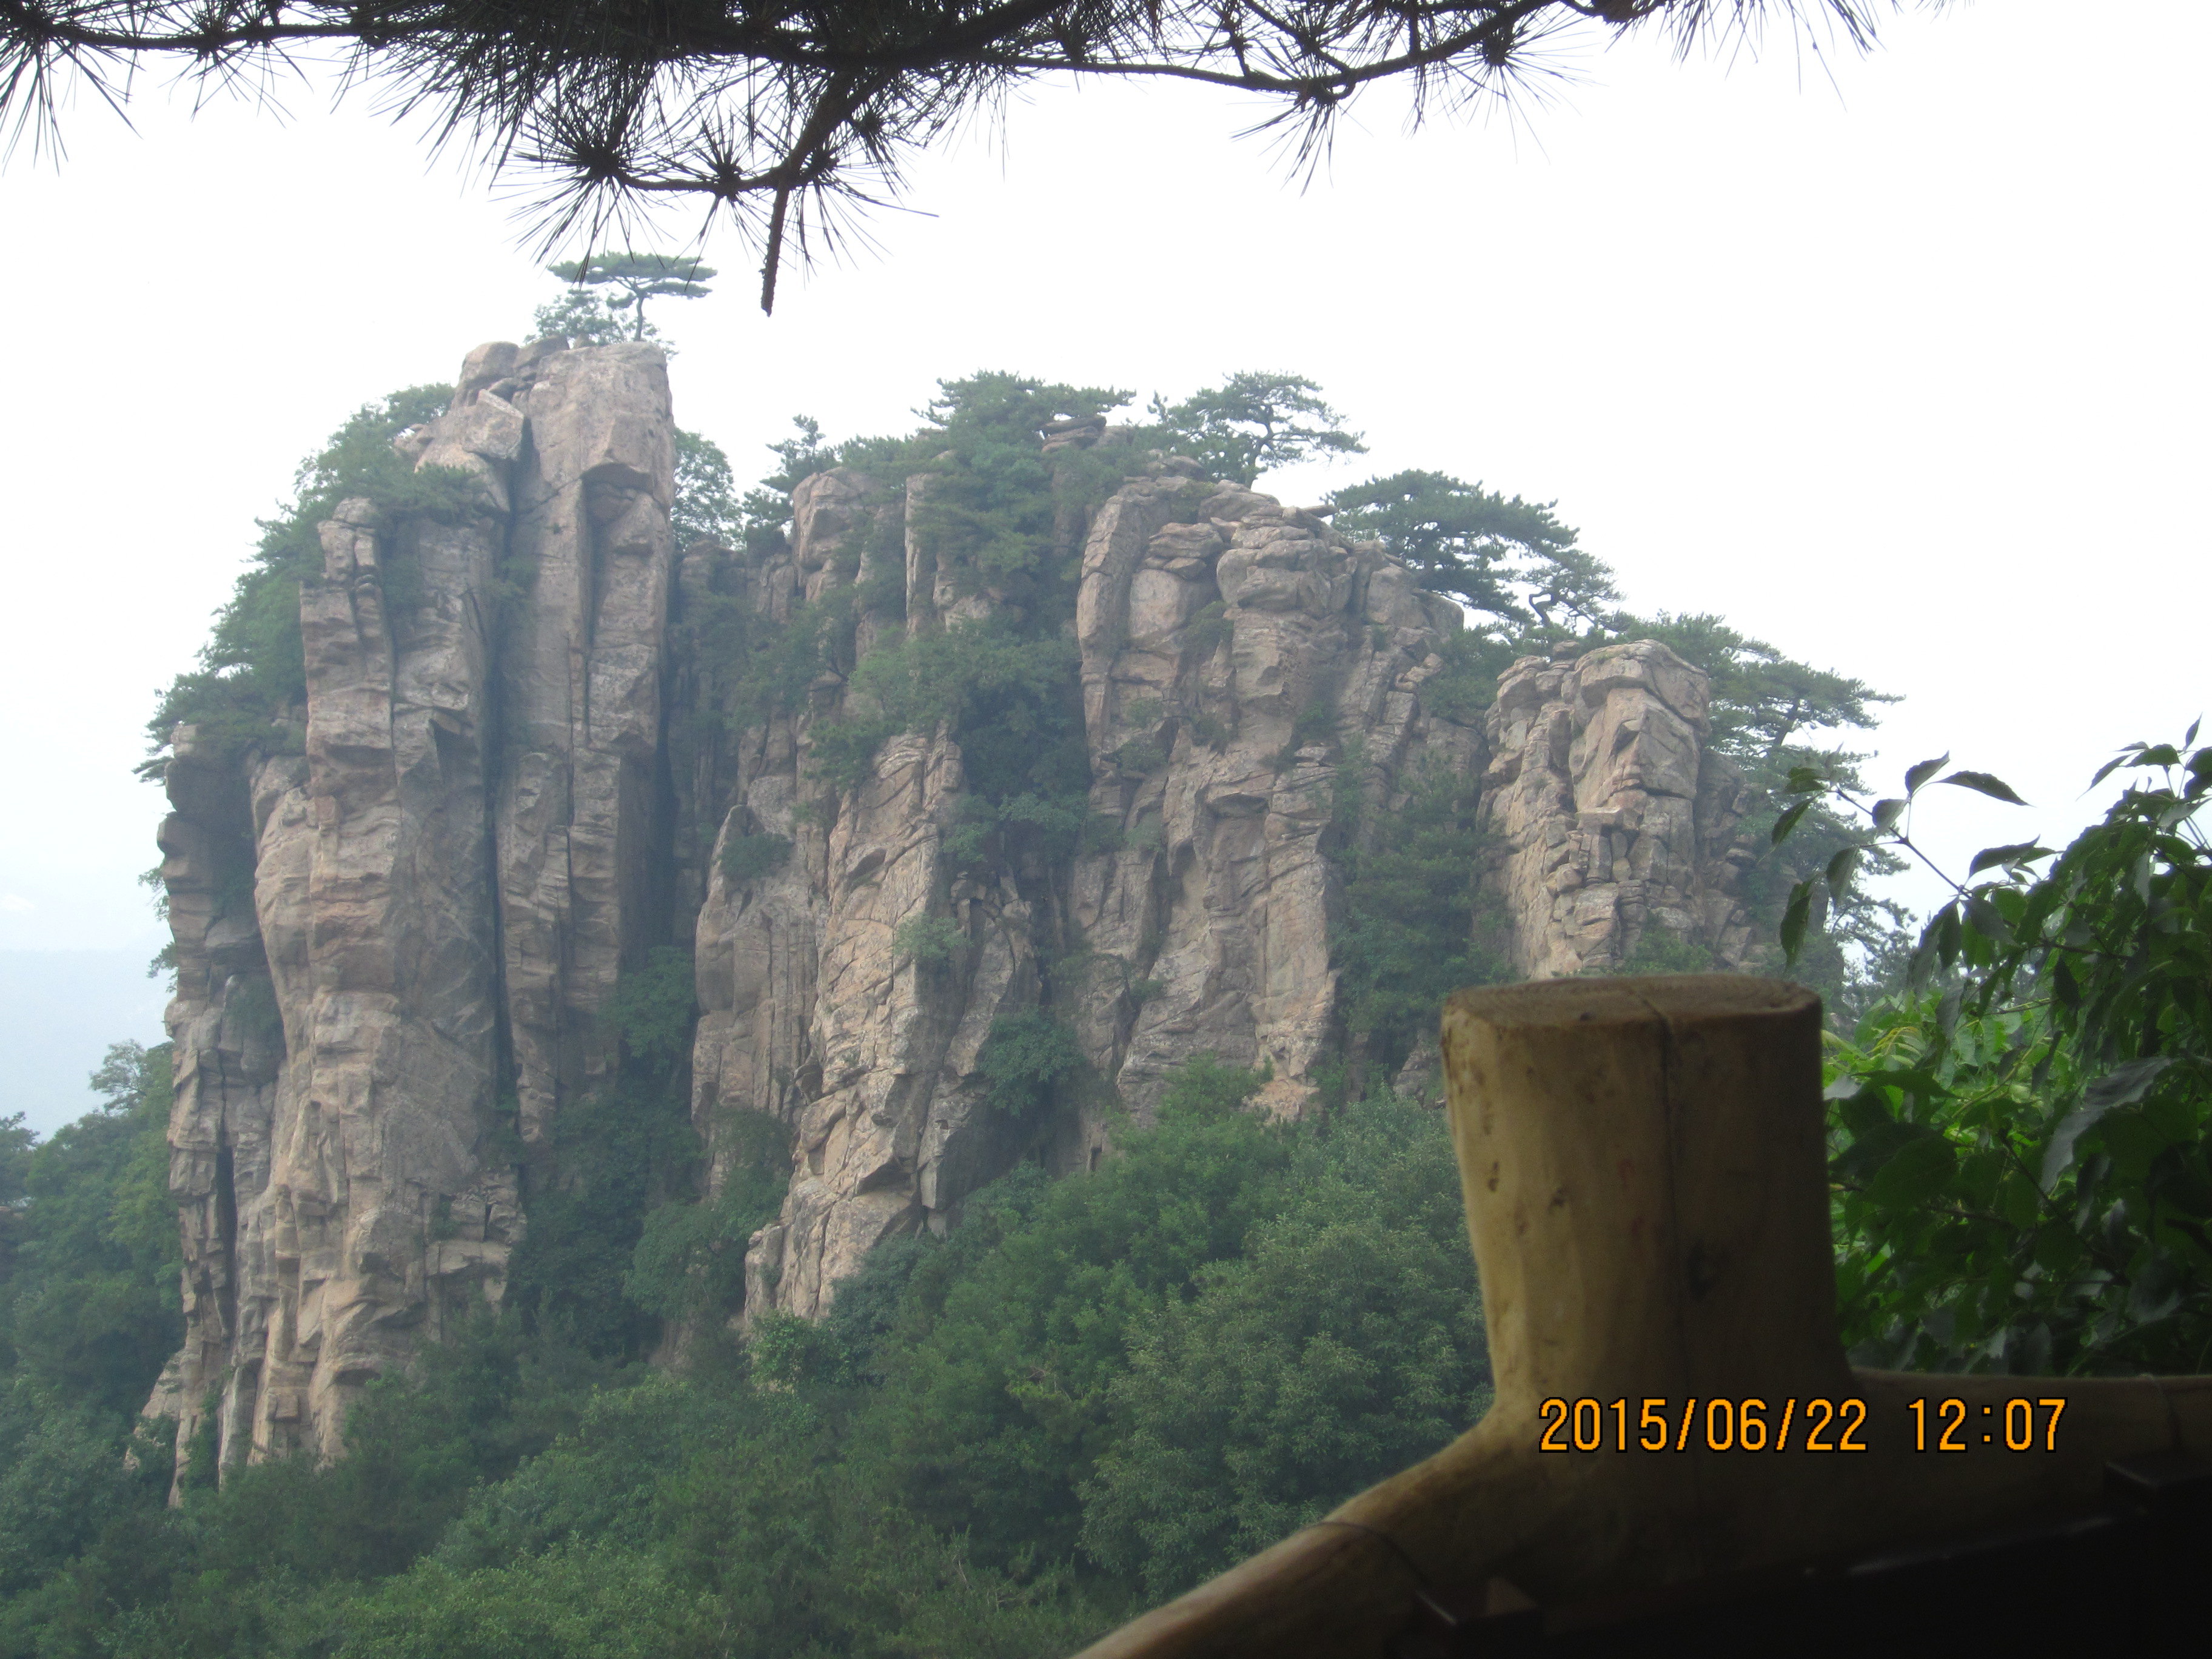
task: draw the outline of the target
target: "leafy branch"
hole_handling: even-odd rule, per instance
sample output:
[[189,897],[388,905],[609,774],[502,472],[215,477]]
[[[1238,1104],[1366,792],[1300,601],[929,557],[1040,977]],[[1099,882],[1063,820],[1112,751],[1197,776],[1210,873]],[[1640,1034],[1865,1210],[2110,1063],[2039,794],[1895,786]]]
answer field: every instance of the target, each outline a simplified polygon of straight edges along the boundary
[[[2147,774],[2062,854],[2028,842],[1984,849],[1957,881],[1911,841],[1911,807],[1925,786],[1939,781],[2016,802],[2010,788],[1985,773],[1942,773],[1948,756],[1910,769],[1903,796],[1868,802],[1808,767],[1790,780],[1796,800],[1777,821],[1777,842],[1823,796],[1844,801],[1869,827],[1838,858],[1877,845],[1913,856],[1949,885],[1954,897],[1924,927],[1902,992],[1879,1004],[1852,1042],[1834,1043],[1828,1091],[1840,1307],[1855,1352],[1873,1364],[2037,1372],[2201,1368],[2212,1355],[2212,853],[2199,817],[2212,791],[2212,748],[2194,749],[2196,725],[2179,745],[2130,744],[2096,774],[2100,782],[2124,767]],[[1809,880],[1793,893],[1794,945],[1811,906]]]
[[[1867,801],[1835,774],[1811,765],[1790,769],[1783,792],[1796,799],[1778,818],[1770,838],[1778,847],[1822,799],[1832,799],[1867,819],[1869,832],[1833,854],[1821,876],[1798,881],[1790,890],[1779,932],[1786,959],[1795,963],[1811,920],[1817,884],[1838,892],[1846,885],[1870,849],[1892,847],[1912,857],[1952,890],[1955,899],[1931,917],[1911,957],[1908,983],[1923,985],[1938,960],[1947,969],[1958,960],[1966,919],[1996,938],[2009,938],[2001,915],[1993,915],[1989,900],[1997,884],[1970,889],[1946,872],[1911,836],[1911,812],[1916,796],[1930,781],[1966,788],[2011,805],[2028,805],[2007,784],[1990,773],[1962,769],[1936,778],[1951,757],[1948,753],[1906,769],[1904,795]],[[2031,842],[1984,849],[1972,861],[1968,878],[1994,867],[2015,875],[2057,852]]]

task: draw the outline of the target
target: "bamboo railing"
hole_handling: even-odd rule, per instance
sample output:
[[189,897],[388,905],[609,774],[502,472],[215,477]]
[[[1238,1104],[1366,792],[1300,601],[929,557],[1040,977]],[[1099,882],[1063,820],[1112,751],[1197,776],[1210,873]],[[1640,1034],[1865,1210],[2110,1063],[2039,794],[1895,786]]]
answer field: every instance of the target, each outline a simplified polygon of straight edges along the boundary
[[1349,1501],[1328,1517],[1102,1639],[1082,1659],[1170,1659],[1285,1654],[1383,1659],[1438,1587],[1505,1605],[1571,1607],[1751,1570],[1849,1559],[2097,1502],[2111,1459],[2212,1450],[2212,1377],[2076,1380],[1903,1374],[1851,1368],[1836,1333],[1816,996],[1778,981],[1724,975],[1561,981],[1458,993],[1442,1016],[1449,1116],[1488,1323],[1496,1402],[1480,1424],[1443,1450]]

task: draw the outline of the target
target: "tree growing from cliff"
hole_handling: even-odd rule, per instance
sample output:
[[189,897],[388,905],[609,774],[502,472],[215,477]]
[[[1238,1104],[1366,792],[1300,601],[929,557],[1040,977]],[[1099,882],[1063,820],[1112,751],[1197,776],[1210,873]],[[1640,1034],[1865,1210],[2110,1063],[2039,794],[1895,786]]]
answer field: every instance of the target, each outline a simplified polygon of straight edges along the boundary
[[1250,486],[1259,475],[1315,458],[1366,453],[1359,435],[1343,429],[1343,417],[1321,398],[1319,386],[1304,378],[1285,374],[1242,372],[1170,407],[1156,394],[1149,410],[1163,436],[1176,451],[1198,461],[1210,475]]
[[1333,527],[1351,539],[1375,538],[1420,574],[1430,588],[1452,595],[1507,629],[1601,624],[1620,597],[1607,564],[1577,545],[1577,532],[1555,518],[1553,503],[1529,503],[1438,472],[1413,470],[1375,478],[1335,491],[1329,498]]
[[300,583],[319,576],[323,564],[317,529],[343,500],[358,495],[398,512],[441,509],[452,504],[454,474],[440,468],[418,471],[392,447],[394,437],[443,413],[453,393],[449,385],[412,386],[360,408],[295,471],[292,501],[258,526],[261,534],[254,556],[216,616],[196,669],[177,676],[147,725],[155,756],[140,768],[142,776],[159,778],[173,731],[180,723],[193,725],[204,754],[238,754],[254,744],[272,750],[300,741],[298,731],[282,723],[283,715],[304,703],[306,680],[300,618]]
[[540,309],[535,319],[540,335],[563,335],[573,342],[599,344],[625,338],[634,341],[659,340],[659,331],[647,319],[646,301],[656,298],[702,299],[713,292],[706,283],[719,273],[694,257],[637,252],[627,250],[550,264],[546,269],[570,287],[559,303]]
[[896,195],[906,159],[1045,76],[1182,80],[1273,101],[1302,167],[1318,158],[1336,115],[1373,82],[1402,81],[1421,106],[1487,106],[1555,68],[1549,47],[1650,27],[1671,30],[1681,46],[1753,34],[1766,20],[1868,46],[1886,0],[1409,0],[1386,7],[1346,0],[1300,0],[1277,9],[1233,0],[1177,0],[1138,6],[1102,0],[838,0],[803,11],[702,6],[477,3],[476,0],[300,0],[289,4],[198,0],[15,0],[0,7],[0,120],[51,127],[61,92],[75,82],[119,108],[137,88],[140,65],[163,61],[216,84],[256,82],[309,52],[349,51],[349,82],[377,81],[400,115],[428,114],[441,137],[471,139],[500,167],[524,169],[548,181],[539,221],[550,241],[579,230],[595,241],[647,203],[688,198],[727,216],[763,248],[762,304],[771,309],[783,250],[835,244],[842,215]]
[[733,476],[726,454],[717,444],[698,434],[678,428],[674,434],[674,499],[671,517],[674,544],[679,552],[700,540],[733,544],[744,527],[744,510],[734,492]]

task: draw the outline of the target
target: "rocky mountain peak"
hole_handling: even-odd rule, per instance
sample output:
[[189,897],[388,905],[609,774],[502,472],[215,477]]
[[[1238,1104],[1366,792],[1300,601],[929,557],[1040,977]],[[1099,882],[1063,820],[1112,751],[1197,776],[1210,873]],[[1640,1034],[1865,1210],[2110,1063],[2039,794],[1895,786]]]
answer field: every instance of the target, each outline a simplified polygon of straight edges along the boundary
[[503,1297],[539,1195],[580,1180],[556,1155],[564,1123],[614,1095],[629,1059],[610,1011],[628,980],[678,951],[692,963],[696,1027],[661,1084],[687,1090],[710,1203],[733,1177],[732,1113],[765,1115],[791,1136],[791,1181],[781,1214],[745,1249],[744,1314],[821,1315],[874,1248],[905,1232],[956,1226],[967,1198],[1023,1160],[1075,1176],[1109,1156],[1120,1113],[1146,1121],[1171,1073],[1199,1054],[1268,1073],[1260,1109],[1297,1116],[1370,1061],[1347,976],[1350,872],[1391,854],[1408,803],[1443,799],[1466,821],[1468,902],[1441,931],[1527,976],[1610,969],[1668,942],[1733,967],[1754,955],[1738,884],[1742,782],[1710,747],[1705,677],[1648,641],[1522,659],[1483,708],[1463,667],[1462,611],[1383,549],[1091,418],[1041,430],[1029,564],[977,550],[956,532],[978,514],[952,461],[820,471],[795,486],[787,532],[746,545],[672,545],[675,425],[657,349],[542,342],[471,352],[447,413],[401,435],[397,448],[446,498],[436,510],[348,501],[321,527],[322,570],[301,590],[306,707],[241,755],[175,734],[161,845],[179,963],[172,1183],[185,1208],[187,1340],[156,1395],[189,1444],[211,1398],[222,1462],[337,1444],[344,1410],[364,1383]]

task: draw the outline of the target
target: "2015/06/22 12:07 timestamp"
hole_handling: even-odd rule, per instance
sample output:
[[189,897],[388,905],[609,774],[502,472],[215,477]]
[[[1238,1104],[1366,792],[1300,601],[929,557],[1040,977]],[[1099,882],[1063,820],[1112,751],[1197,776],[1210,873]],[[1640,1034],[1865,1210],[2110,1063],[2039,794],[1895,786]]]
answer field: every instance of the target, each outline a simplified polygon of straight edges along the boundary
[[[1741,1451],[1866,1452],[1867,1401],[1856,1397],[1765,1400],[1755,1398],[1673,1401],[1662,1397],[1573,1400],[1553,1397],[1540,1403],[1538,1451],[1550,1453],[1615,1451]],[[1906,1402],[1912,1419],[1914,1451],[1966,1452],[1977,1443],[2015,1452],[2056,1451],[2058,1422],[2067,1402],[2063,1398],[2019,1399],[1979,1407],[1980,1424],[1966,1400],[1921,1398]]]

